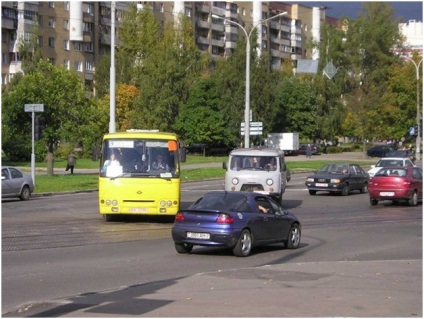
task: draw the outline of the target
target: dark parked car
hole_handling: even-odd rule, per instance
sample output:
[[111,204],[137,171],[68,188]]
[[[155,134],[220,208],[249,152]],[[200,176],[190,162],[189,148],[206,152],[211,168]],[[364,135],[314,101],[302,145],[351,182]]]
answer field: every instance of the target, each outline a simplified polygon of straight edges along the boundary
[[397,157],[408,158],[415,164],[416,159],[415,152],[411,150],[394,150],[396,151],[391,151],[386,154],[386,157]]
[[259,245],[282,242],[286,248],[295,249],[299,246],[301,235],[301,223],[295,216],[283,208],[269,196],[252,192],[237,192],[215,191],[207,193],[187,209],[181,210],[176,215],[172,231],[175,248],[178,253],[190,253],[194,245],[205,246],[226,247],[232,249],[235,256],[242,257],[248,256],[251,252],[252,247]]
[[396,148],[395,147],[391,145],[387,145],[383,144],[384,145],[377,145],[367,150],[367,156],[370,157],[383,157],[388,156],[389,153],[396,150]]
[[369,174],[364,171],[358,164],[326,164],[318,171],[313,175],[307,177],[305,183],[309,190],[310,195],[315,195],[317,191],[321,191],[338,193],[344,196],[348,195],[350,191],[357,190],[361,193],[366,193],[368,189]]
[[30,197],[34,189],[33,181],[31,175],[22,172],[18,169],[14,167],[6,166],[2,166],[2,198],[18,197],[22,200],[28,200]]
[[[304,155],[306,155],[306,149],[308,144],[300,144],[298,149],[297,154]],[[321,153],[320,152],[320,148],[318,144],[311,144],[311,153],[312,155]]]
[[386,200],[390,200],[395,204],[401,201],[406,201],[411,206],[416,206],[419,200],[422,202],[422,190],[423,182],[422,169],[418,167],[401,167],[397,166],[395,167],[386,167],[379,170],[370,181],[369,188],[370,203],[374,206],[378,204],[379,201]]

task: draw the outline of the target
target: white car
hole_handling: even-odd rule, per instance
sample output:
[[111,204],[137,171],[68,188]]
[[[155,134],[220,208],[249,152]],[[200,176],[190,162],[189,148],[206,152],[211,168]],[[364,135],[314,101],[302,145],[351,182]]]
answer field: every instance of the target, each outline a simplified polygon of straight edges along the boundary
[[393,166],[403,166],[401,167],[408,166],[414,167],[416,166],[409,158],[393,157],[386,157],[379,160],[376,165],[372,165],[370,170],[368,172],[370,178],[374,177],[375,173],[379,171],[382,167]]

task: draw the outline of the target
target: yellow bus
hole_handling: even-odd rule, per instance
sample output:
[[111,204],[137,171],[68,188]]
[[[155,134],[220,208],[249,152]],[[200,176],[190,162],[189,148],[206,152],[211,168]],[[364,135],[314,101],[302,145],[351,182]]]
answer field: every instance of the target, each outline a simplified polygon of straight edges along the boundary
[[185,150],[175,134],[160,132],[156,130],[130,130],[126,132],[104,134],[100,162],[99,185],[99,210],[107,222],[120,215],[175,215],[179,209],[181,196],[180,182],[180,162],[185,162]]

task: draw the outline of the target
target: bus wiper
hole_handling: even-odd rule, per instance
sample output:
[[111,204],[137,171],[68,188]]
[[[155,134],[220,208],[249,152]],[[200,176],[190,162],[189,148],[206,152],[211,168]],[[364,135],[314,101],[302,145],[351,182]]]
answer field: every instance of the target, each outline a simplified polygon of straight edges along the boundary
[[132,176],[132,174],[130,173],[123,173],[123,174],[115,176],[110,178],[110,180],[115,180],[117,178]]

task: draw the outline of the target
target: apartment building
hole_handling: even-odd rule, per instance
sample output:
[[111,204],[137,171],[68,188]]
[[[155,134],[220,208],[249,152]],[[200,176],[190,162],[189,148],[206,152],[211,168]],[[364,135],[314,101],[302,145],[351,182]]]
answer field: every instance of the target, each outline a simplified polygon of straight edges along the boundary
[[[248,31],[255,26],[258,31],[258,54],[269,52],[273,68],[280,68],[284,60],[318,59],[320,53],[309,48],[308,43],[313,39],[318,42],[320,38],[319,31],[322,23],[337,23],[337,20],[325,16],[325,8],[303,6],[299,4],[287,4],[283,2],[235,1],[175,1],[171,2],[147,1],[130,2],[116,1],[115,25],[118,27],[131,5],[135,3],[139,9],[148,7],[162,23],[174,22],[175,17],[182,13],[191,19],[195,32],[195,40],[199,50],[210,52],[212,57],[220,58],[230,55],[235,49],[238,38],[245,36],[244,31],[234,23],[224,23],[225,19],[234,21]],[[49,59],[52,64],[59,65],[78,71],[88,88],[93,87],[93,75],[97,64],[102,56],[110,53],[111,35],[111,2],[50,1],[46,2],[10,1],[1,2],[2,10],[2,84],[7,84],[14,75],[22,71],[19,50],[20,39],[28,40],[38,31],[38,41],[43,57]],[[269,21],[261,22],[283,12],[287,13]],[[117,34],[117,44],[119,39]]]

